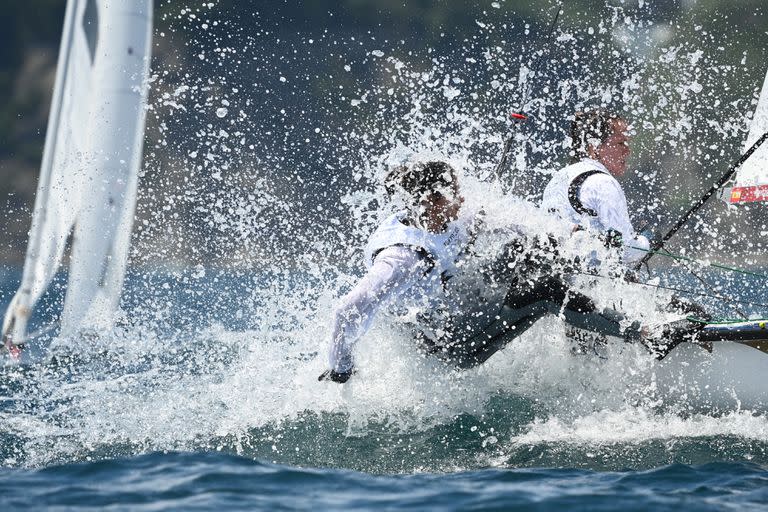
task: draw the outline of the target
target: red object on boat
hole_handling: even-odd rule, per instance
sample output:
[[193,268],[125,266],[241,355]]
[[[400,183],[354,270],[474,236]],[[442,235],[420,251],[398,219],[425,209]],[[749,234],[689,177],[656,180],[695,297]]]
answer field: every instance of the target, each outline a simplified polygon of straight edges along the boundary
[[13,343],[10,339],[6,339],[4,346],[7,350],[10,357],[13,361],[18,362],[21,360],[22,351],[21,347]]
[[756,202],[768,202],[768,185],[760,185],[756,186],[733,187],[730,194],[729,203],[732,204]]

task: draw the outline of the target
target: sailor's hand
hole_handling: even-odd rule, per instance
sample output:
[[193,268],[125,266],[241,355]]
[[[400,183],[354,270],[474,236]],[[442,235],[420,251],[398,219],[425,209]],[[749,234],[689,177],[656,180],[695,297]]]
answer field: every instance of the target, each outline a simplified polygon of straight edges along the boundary
[[660,233],[654,230],[650,229],[646,229],[639,233],[639,235],[644,237],[648,240],[651,250],[659,249],[662,245],[662,237]]
[[609,229],[604,232],[600,234],[599,237],[603,242],[604,246],[607,248],[621,248],[623,245],[623,240],[621,232],[613,229]]
[[337,372],[331,369],[325,371],[318,377],[318,381],[330,380],[337,383],[343,383],[347,382],[352,375],[353,375],[354,371],[344,372]]

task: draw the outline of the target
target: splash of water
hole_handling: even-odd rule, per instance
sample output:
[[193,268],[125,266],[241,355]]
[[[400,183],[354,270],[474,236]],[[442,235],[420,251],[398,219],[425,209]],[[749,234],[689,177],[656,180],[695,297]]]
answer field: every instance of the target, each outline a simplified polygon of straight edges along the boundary
[[[306,465],[336,465],[376,471],[449,470],[498,464],[619,464],[625,454],[640,467],[682,457],[697,449],[697,439],[727,435],[749,445],[752,456],[765,461],[767,418],[744,411],[707,417],[658,402],[653,364],[637,346],[611,346],[608,359],[576,357],[559,321],[547,319],[478,369],[460,373],[421,355],[401,329],[381,321],[359,346],[359,373],[347,387],[319,384],[332,304],[359,276],[360,244],[394,205],[384,203],[378,183],[387,165],[409,157],[441,157],[459,169],[468,206],[483,206],[492,225],[523,218],[538,232],[553,228],[531,213],[543,182],[559,167],[567,150],[562,134],[566,117],[587,106],[612,106],[633,120],[638,168],[632,183],[650,215],[665,215],[665,203],[695,180],[689,170],[723,158],[724,148],[696,144],[700,140],[737,140],[745,127],[744,115],[726,118],[719,107],[725,102],[746,115],[755,90],[750,85],[733,92],[712,77],[749,72],[747,64],[726,63],[697,26],[674,28],[613,6],[585,21],[567,13],[539,76],[531,75],[529,57],[541,50],[512,13],[494,5],[462,39],[443,34],[431,49],[404,42],[315,31],[290,35],[258,18],[226,18],[213,8],[203,16],[185,8],[168,11],[158,38],[165,49],[154,68],[152,116],[133,255],[137,283],[126,298],[125,325],[93,341],[55,340],[48,358],[20,368],[5,368],[0,434],[3,464],[30,466],[159,450],[225,450],[276,461]],[[491,175],[503,140],[514,129],[505,112],[530,81],[536,92],[523,108],[534,121],[517,132],[513,168],[499,182]],[[627,287],[623,304],[636,316],[648,315],[657,297]],[[722,248],[723,214],[704,228],[708,249],[717,254]],[[595,297],[606,306],[617,296],[613,284],[594,283]],[[701,36],[696,43],[679,36],[687,29]],[[695,252],[705,243],[687,240],[686,249]],[[555,445],[556,456],[540,456]],[[688,443],[687,453],[673,446]]]

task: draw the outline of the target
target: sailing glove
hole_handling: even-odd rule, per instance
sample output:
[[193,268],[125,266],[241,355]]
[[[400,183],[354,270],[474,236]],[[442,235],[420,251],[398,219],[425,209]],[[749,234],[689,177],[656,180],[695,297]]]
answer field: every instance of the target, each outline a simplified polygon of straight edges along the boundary
[[646,229],[639,233],[639,234],[644,237],[649,241],[650,247],[653,250],[662,246],[662,237],[659,232],[652,229]]
[[344,372],[337,372],[331,369],[324,372],[318,377],[318,381],[330,380],[337,383],[343,383],[347,382],[352,375],[353,375],[354,371]]

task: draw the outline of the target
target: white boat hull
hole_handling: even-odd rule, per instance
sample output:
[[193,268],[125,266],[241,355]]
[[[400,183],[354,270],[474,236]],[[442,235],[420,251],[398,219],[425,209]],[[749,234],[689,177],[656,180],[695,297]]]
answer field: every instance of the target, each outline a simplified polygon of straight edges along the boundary
[[[643,350],[632,351],[634,356],[622,361],[624,371],[645,376],[634,381],[649,391],[647,398],[660,402],[661,406],[682,407],[693,412],[722,412],[740,410],[751,410],[768,413],[768,387],[765,380],[768,370],[768,342],[751,340],[737,341],[718,340],[709,342],[680,343],[661,360]],[[606,361],[617,357],[622,358],[627,345],[624,340],[612,337],[606,338],[593,333],[568,327],[565,331],[573,346],[571,350],[575,358],[583,360],[586,355]]]
[[665,358],[659,362],[655,370],[655,377],[660,398],[666,403],[685,403],[694,408],[725,411],[730,410],[745,410],[768,411],[768,385],[766,381],[768,374],[768,353],[738,342],[720,341],[713,342],[711,352],[701,346],[685,343],[678,346]]

